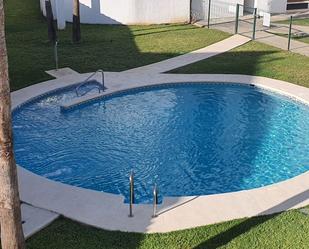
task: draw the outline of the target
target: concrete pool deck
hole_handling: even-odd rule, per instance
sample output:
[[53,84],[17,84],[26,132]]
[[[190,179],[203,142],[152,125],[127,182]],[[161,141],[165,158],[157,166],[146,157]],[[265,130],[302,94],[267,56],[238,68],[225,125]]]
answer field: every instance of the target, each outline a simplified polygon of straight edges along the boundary
[[[288,180],[260,188],[230,193],[204,196],[180,197],[166,197],[158,208],[158,217],[152,219],[152,205],[134,205],[134,218],[128,218],[128,205],[124,204],[122,196],[84,189],[52,181],[32,173],[20,167],[18,169],[21,200],[37,207],[55,212],[77,221],[100,228],[111,230],[152,233],[157,232],[166,232],[221,222],[234,219],[274,213],[293,208],[309,205],[309,171],[303,174]],[[106,88],[105,95],[132,88],[163,84],[186,82],[213,82],[250,84],[290,96],[309,105],[309,89],[281,81],[263,77],[240,75],[231,75],[199,74],[193,75],[171,74],[131,73],[106,73]],[[89,74],[70,75],[28,87],[12,93],[12,108],[15,108],[27,101],[37,96],[56,89],[72,85],[83,81]]]
[[30,237],[37,232],[44,228],[50,224],[60,216],[59,214],[43,209],[42,209],[28,205],[29,204],[22,203],[21,206],[22,220],[23,224],[22,224],[24,235],[26,239]]

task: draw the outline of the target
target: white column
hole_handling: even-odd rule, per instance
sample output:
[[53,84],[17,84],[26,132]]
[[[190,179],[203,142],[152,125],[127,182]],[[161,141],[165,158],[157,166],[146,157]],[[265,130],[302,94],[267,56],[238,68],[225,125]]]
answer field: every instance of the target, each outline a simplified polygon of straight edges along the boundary
[[59,30],[61,30],[65,29],[66,25],[65,14],[65,6],[64,1],[66,0],[55,0],[56,8],[56,12],[57,26]]

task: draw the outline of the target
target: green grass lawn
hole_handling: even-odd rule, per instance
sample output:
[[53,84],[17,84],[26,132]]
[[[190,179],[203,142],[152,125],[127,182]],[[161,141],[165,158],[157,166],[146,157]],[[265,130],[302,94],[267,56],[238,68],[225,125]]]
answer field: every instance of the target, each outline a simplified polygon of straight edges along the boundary
[[62,218],[57,220],[51,225],[34,236],[27,241],[27,249],[91,249],[118,249],[122,248],[129,249],[139,248],[148,249],[171,249],[202,248],[209,249],[218,248],[241,249],[303,249],[308,248],[309,242],[309,217],[295,210],[274,215],[257,217],[248,219],[243,219],[186,230],[162,234],[142,234],[134,233],[114,232],[96,229]]
[[195,63],[172,71],[174,73],[185,73],[189,74],[200,73],[218,73],[241,74],[263,76],[283,80],[304,86],[309,87],[309,63],[309,59],[308,57],[285,51],[257,42],[251,42],[225,53],[206,60]]
[[[71,43],[71,25],[68,24],[66,30],[58,33],[59,39],[59,55],[60,67],[70,67],[79,72],[85,72],[94,71],[100,68],[107,71],[120,71],[156,62],[189,52],[219,41],[230,36],[227,34],[219,31],[203,29],[190,25],[180,24],[162,25],[140,26],[128,26],[88,25],[82,25],[82,42],[76,46]],[[9,59],[9,66],[12,91],[50,78],[43,72],[54,68],[53,53],[53,46],[47,41],[47,26],[45,20],[40,13],[38,0],[9,0],[5,2],[6,20],[6,30]]]
[[[309,18],[295,19],[294,17],[293,22],[293,24],[296,25],[309,26]],[[277,23],[286,24],[290,24],[290,20],[285,20],[276,22]]]

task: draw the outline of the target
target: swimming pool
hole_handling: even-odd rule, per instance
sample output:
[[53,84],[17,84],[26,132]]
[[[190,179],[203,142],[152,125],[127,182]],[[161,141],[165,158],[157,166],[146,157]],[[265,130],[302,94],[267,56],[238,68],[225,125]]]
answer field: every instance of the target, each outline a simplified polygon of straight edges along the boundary
[[74,89],[68,89],[44,96],[28,103],[15,110],[13,114],[15,149],[17,163],[33,172],[51,179],[76,186],[128,196],[128,174],[132,168],[135,173],[135,190],[137,203],[151,202],[153,184],[157,183],[160,190],[160,196],[183,196],[222,193],[260,187],[284,180],[300,174],[309,169],[309,110],[308,106],[279,95],[247,85],[229,84],[203,84],[179,84],[126,92],[77,107],[67,112],[60,112],[59,105],[76,97]]

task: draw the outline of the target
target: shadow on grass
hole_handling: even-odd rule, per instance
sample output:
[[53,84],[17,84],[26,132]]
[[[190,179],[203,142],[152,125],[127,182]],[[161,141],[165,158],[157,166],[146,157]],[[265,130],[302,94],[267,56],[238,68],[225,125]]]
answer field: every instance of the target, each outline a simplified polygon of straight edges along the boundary
[[307,190],[275,206],[259,214],[259,216],[247,220],[209,239],[203,242],[194,249],[203,249],[201,248],[213,249],[218,248],[227,244],[237,237],[246,232],[272,219],[278,215],[281,211],[291,208],[300,203],[304,201],[309,199],[309,190]]
[[269,50],[267,51],[230,51],[223,54],[218,55],[209,59],[205,60],[192,64],[170,71],[170,73],[196,74],[218,74],[222,73],[229,74],[238,74],[255,75],[259,68],[259,64],[264,63],[269,63],[275,61],[280,61],[284,57],[276,55],[280,52],[277,50]]
[[[174,32],[182,31],[195,30],[200,28],[198,27],[193,27],[189,26],[185,28],[170,29],[166,29],[164,27],[160,29],[164,29],[164,30],[157,31],[155,32],[151,32],[140,34],[136,34],[135,37],[149,35],[157,34],[161,33]],[[178,26],[173,26],[176,27]]]
[[[100,68],[106,71],[122,71],[150,64],[174,57],[200,48],[216,42],[228,37],[228,34],[217,31],[210,31],[190,25],[180,24],[142,26],[138,25],[133,26],[117,25],[95,25],[81,24],[82,41],[78,44],[71,44],[72,25],[68,23],[66,29],[58,32],[59,43],[58,47],[59,67],[69,67],[81,73],[95,71]],[[45,19],[40,13],[39,0],[27,0],[27,5],[18,0],[13,0],[5,2],[6,22],[6,34],[9,59],[11,86],[12,91],[52,78],[44,72],[55,68],[53,45],[47,41],[47,27]],[[100,6],[99,0],[92,0],[92,5],[95,9],[81,5],[82,10],[93,15],[93,18],[115,21],[97,11]]]

